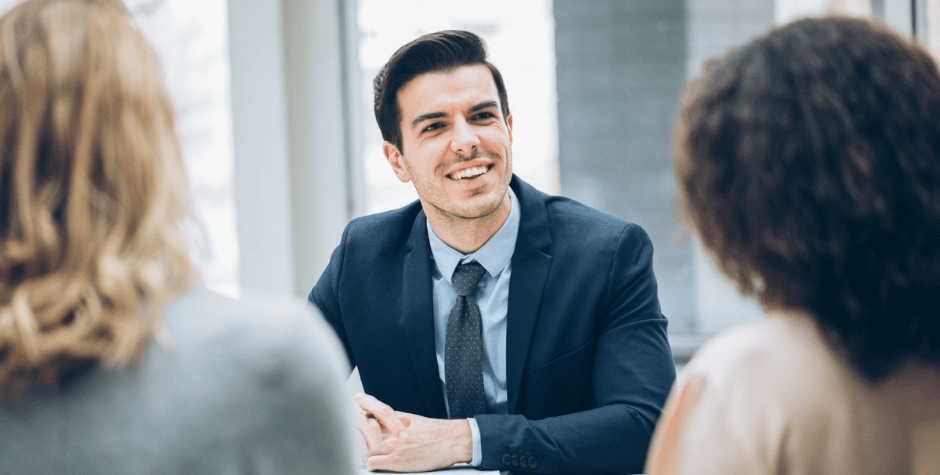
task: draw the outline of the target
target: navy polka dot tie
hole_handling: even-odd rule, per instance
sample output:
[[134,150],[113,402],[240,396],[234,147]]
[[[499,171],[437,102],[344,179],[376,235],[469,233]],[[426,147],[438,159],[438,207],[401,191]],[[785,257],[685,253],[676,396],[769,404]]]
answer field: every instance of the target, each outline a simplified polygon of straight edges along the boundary
[[482,373],[482,345],[481,314],[473,293],[486,270],[476,261],[466,264],[458,265],[453,275],[452,282],[457,293],[457,300],[449,316],[445,344],[445,374],[446,392],[451,418],[456,419],[467,418],[486,413]]

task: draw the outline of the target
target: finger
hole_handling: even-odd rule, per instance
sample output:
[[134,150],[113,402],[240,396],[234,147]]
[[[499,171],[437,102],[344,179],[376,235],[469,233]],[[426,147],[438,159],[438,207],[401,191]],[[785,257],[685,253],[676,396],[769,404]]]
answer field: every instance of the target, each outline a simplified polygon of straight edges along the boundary
[[371,397],[366,394],[361,392],[354,394],[351,398],[351,402],[354,408],[358,410],[362,409],[362,405],[360,401],[366,398]]
[[368,414],[364,411],[360,410],[354,411],[353,418],[354,424],[358,430],[362,430],[368,418]]
[[401,471],[402,465],[395,455],[376,455],[366,458],[365,463],[366,469],[370,471],[380,470],[395,471]]
[[353,401],[354,408],[355,408],[353,417],[355,426],[357,429],[363,443],[363,453],[367,454],[376,450],[381,446],[381,442],[384,437],[381,426],[375,418],[367,412],[361,409],[357,402]]
[[377,413],[394,413],[394,411],[391,407],[372,396],[364,393],[358,393],[353,396],[353,403],[363,410],[374,415]]
[[368,451],[367,442],[365,438],[362,433],[357,431],[358,435],[355,445],[354,453],[359,455],[363,462],[365,462],[368,455]]
[[357,429],[362,430],[366,421],[369,416],[369,413],[362,409],[362,408],[355,399],[353,396],[350,401],[352,408],[353,417],[354,423]]
[[[370,412],[363,408],[359,401],[363,397],[368,397],[376,401],[375,398],[361,393],[354,395],[351,401],[353,407],[354,421],[357,428],[361,431],[363,431],[368,420],[375,420],[374,415]],[[374,408],[375,404],[366,400],[365,404]]]
[[[360,406],[362,410],[370,414],[389,432],[395,436],[401,438],[406,427],[398,417],[393,409],[372,396],[363,393],[359,393],[353,396],[356,403]],[[407,433],[403,436],[407,438]]]
[[369,418],[364,425],[361,433],[366,442],[367,454],[372,455],[384,454],[388,452],[383,448],[383,433],[382,428],[378,421],[373,418]]
[[412,422],[412,418],[413,414],[402,412],[396,411],[395,413],[406,429],[409,428]]
[[366,455],[369,449],[367,440],[363,432],[364,424],[364,420],[361,424],[358,416],[354,418],[356,431],[357,435],[355,443],[355,452],[361,455]]

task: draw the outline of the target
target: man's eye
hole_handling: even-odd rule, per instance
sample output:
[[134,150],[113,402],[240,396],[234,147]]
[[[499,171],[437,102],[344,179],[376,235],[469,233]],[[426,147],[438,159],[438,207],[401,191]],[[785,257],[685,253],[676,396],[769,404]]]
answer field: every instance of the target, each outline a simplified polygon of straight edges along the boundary
[[473,120],[484,120],[488,119],[495,118],[495,114],[491,112],[483,112],[473,116]]
[[437,122],[438,123],[433,123],[429,125],[423,129],[423,132],[428,132],[436,130],[443,127],[444,125],[443,123]]

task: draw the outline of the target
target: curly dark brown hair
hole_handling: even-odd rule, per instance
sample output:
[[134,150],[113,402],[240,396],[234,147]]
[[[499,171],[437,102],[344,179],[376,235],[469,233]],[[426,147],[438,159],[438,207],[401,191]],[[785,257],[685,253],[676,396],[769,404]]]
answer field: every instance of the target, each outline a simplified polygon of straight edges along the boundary
[[860,19],[831,17],[800,20],[776,29],[706,65],[704,72],[688,86],[675,132],[677,147],[675,169],[686,214],[723,270],[745,295],[754,295],[768,308],[788,308],[806,311],[818,321],[830,344],[867,378],[875,382],[910,360],[940,365],[940,78],[935,62],[923,48],[875,23]]

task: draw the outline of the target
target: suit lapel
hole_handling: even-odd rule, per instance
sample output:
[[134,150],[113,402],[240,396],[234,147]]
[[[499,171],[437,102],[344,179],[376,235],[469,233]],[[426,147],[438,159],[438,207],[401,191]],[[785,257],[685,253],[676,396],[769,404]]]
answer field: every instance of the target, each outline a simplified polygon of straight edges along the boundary
[[512,260],[507,318],[507,342],[506,346],[508,409],[510,414],[516,413],[521,383],[543,292],[551,262],[550,248],[551,242],[544,195],[514,176],[511,184],[519,202],[521,218],[517,241]]
[[431,260],[425,215],[422,210],[417,216],[407,243],[410,252],[404,257],[402,292],[404,331],[423,399],[428,410],[427,416],[434,418],[446,418],[446,413],[434,346],[433,302],[431,280]]

